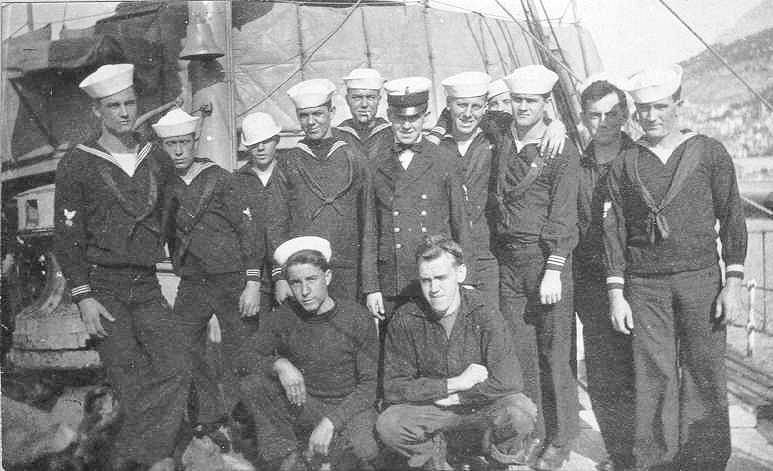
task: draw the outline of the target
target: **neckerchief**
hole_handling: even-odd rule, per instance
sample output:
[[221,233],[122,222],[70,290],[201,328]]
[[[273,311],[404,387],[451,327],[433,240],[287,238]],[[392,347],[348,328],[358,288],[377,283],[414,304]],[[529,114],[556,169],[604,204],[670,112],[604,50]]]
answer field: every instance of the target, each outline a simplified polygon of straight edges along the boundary
[[[641,181],[638,165],[639,153],[635,153],[633,158],[626,161],[628,174],[633,177],[635,185],[642,199],[650,210],[647,220],[647,230],[650,243],[654,244],[659,236],[662,241],[669,237],[670,231],[668,221],[662,213],[668,205],[680,192],[686,180],[700,163],[701,157],[697,143],[686,143],[686,147],[665,196],[660,204],[656,203],[653,196]],[[682,144],[697,134],[689,132]]]
[[320,160],[325,160],[330,159],[335,151],[342,146],[347,144],[345,141],[339,140],[334,137],[327,138],[316,141],[312,141],[305,139],[297,143],[296,147],[311,155],[311,156]]
[[[506,137],[499,139],[499,144],[500,152],[496,152],[497,156],[496,169],[497,167],[497,174],[494,197],[501,217],[505,226],[510,226],[510,220],[509,213],[506,209],[506,206],[521,197],[531,185],[540,175],[545,166],[546,162],[536,147],[527,148],[528,153],[535,153],[527,173],[515,186],[512,190],[505,191],[507,171],[507,159],[511,156],[516,145],[516,139],[511,129],[509,138]],[[514,157],[518,158],[517,152]]]
[[186,186],[190,186],[192,183],[203,171],[212,166],[216,166],[218,165],[208,159],[195,159],[192,166],[186,174],[182,176],[178,176],[183,182]]
[[[322,204],[312,213],[311,221],[317,218],[325,206],[330,206],[340,215],[344,214],[335,203],[337,199],[344,195],[351,187],[353,183],[354,173],[354,164],[351,157],[348,152],[344,152],[347,160],[347,177],[344,186],[329,196],[322,187],[307,170],[302,164],[299,158],[296,158],[296,165],[301,176],[315,196],[322,200]],[[329,158],[335,150],[346,144],[342,141],[337,141],[329,151],[328,156]]]
[[[340,124],[337,128],[339,130],[348,133],[352,135],[362,142],[363,140],[361,137],[362,133],[357,130],[354,126],[352,120],[346,120]],[[372,137],[376,134],[382,130],[386,128],[391,127],[390,123],[386,121],[376,125],[372,128],[364,131],[368,131],[366,138]],[[375,118],[376,120],[380,120],[380,118]]]
[[[196,208],[193,212],[187,212],[191,216],[191,220],[187,227],[187,231],[183,231],[184,235],[179,238],[181,243],[175,254],[178,262],[181,261],[189,246],[192,238],[191,235],[193,230],[200,220],[211,201],[215,191],[219,185],[222,179],[222,175],[219,175],[214,178],[207,180],[199,198]],[[206,168],[217,165],[212,163],[204,168]]]
[[[148,218],[155,208],[158,199],[157,164],[154,159],[150,159],[148,163],[149,187],[147,202],[143,207],[137,208],[120,190],[107,167],[101,167],[98,172],[100,176],[110,190],[114,195],[126,213],[130,215],[133,219],[132,225],[127,238],[131,238],[139,224]],[[118,166],[115,160],[110,154],[95,148],[82,145],[77,145],[78,149],[106,160],[114,165]],[[142,161],[149,155],[152,145],[148,142],[140,151],[138,155],[137,170]],[[146,224],[147,228],[154,232],[160,232],[160,228],[151,222]]]

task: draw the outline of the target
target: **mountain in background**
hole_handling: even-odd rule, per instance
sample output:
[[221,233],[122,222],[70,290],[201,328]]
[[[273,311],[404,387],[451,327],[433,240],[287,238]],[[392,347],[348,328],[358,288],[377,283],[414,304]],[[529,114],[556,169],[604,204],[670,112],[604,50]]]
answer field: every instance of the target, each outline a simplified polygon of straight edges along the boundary
[[[718,139],[723,142],[734,157],[773,157],[773,115],[709,50],[680,63],[684,67],[683,96],[685,103],[681,117],[684,126]],[[714,46],[721,56],[725,58],[734,70],[769,101],[773,103],[773,0],[765,0],[739,20],[723,38],[737,38]]]
[[716,42],[720,44],[728,44],[743,38],[748,35],[773,27],[773,0],[762,0],[759,4],[751,9],[740,17],[736,23],[725,31],[717,38]]

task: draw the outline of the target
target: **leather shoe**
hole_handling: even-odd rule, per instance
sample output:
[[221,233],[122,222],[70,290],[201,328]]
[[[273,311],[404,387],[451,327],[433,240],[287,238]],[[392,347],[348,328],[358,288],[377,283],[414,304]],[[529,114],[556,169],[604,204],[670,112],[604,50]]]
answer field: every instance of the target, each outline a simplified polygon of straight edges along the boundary
[[538,471],[555,471],[560,470],[563,465],[567,460],[571,451],[569,447],[557,447],[552,445],[548,445],[537,460],[534,466]]

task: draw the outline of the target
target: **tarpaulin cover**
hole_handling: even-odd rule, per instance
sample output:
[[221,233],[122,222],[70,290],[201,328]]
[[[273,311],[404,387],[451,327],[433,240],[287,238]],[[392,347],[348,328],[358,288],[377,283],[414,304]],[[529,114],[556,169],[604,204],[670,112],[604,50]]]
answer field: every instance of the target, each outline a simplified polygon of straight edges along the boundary
[[[24,98],[19,106],[10,150],[17,160],[35,150],[47,144],[76,143],[95,133],[97,123],[92,112],[90,99],[77,87],[80,81],[103,64],[126,62],[135,63],[135,77],[138,89],[142,92],[143,107],[158,106],[165,82],[162,75],[163,58],[159,47],[143,39],[121,36],[97,35],[93,37],[84,37],[51,41],[30,41],[20,45],[15,41],[8,45],[9,53],[6,67],[13,85]],[[4,155],[4,163],[8,163],[10,156]],[[17,90],[10,92],[18,100]],[[48,132],[42,130],[36,118]]]
[[[344,22],[351,8],[335,8],[284,3],[259,3],[254,8],[261,9],[251,21],[242,19],[232,35],[236,112],[241,116],[252,109],[272,113],[287,132],[299,130],[293,107],[285,91],[301,80],[323,77],[333,80],[340,88],[334,100],[337,109],[336,120],[348,118],[348,110],[343,100],[344,84],[340,79],[355,67],[374,67],[387,79],[411,75],[430,77],[434,85],[430,109],[437,113],[444,105],[445,98],[440,83],[443,78],[467,70],[483,70],[497,79],[521,65],[538,62],[538,54],[531,40],[516,23],[478,15],[444,11],[415,5],[361,6]],[[576,26],[562,26],[555,30],[568,65],[581,77],[601,70],[601,62],[587,32]],[[319,49],[300,71],[301,65],[313,50],[320,45]],[[340,30],[324,41],[340,25]]]
[[[409,5],[362,2],[347,20],[352,7],[344,4],[336,7],[284,2],[232,1],[231,69],[225,79],[232,81],[238,124],[245,113],[252,110],[273,113],[285,131],[298,132],[297,120],[286,90],[303,79],[326,77],[338,84],[336,123],[348,117],[341,78],[355,67],[374,67],[388,79],[410,75],[422,75],[432,79],[431,109],[436,115],[444,102],[441,79],[464,70],[484,70],[497,79],[519,66],[539,61],[533,42],[518,24],[477,14],[468,14]],[[51,35],[5,43],[17,53],[7,53],[9,74],[21,86],[29,104],[57,142],[77,142],[93,132],[96,126],[88,98],[76,88],[79,81],[103,62],[129,61],[136,64],[139,81],[146,89],[140,105],[144,111],[172,99],[187,87],[186,61],[176,59],[184,41],[187,12],[186,2],[127,2],[119,5],[114,16],[99,21],[94,28],[95,35],[42,42]],[[559,45],[569,66],[580,78],[600,70],[601,63],[589,34],[577,25],[556,26]],[[47,145],[47,139],[24,106],[18,106],[18,112],[6,118],[14,131],[12,150],[4,138],[2,157],[4,164]],[[9,103],[17,97],[11,89]]]

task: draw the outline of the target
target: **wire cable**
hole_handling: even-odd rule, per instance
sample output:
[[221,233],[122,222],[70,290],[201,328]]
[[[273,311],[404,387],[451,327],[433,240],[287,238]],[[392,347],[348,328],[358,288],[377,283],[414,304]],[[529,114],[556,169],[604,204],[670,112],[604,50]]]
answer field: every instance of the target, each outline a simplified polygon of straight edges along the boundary
[[527,35],[532,39],[539,49],[552,58],[554,62],[572,76],[578,83],[583,80],[566,64],[562,61],[544,44],[530,31],[524,27],[502,3],[500,0],[494,0],[499,6],[519,27]]
[[288,77],[275,87],[263,98],[238,114],[237,117],[243,116],[272,97],[276,93],[285,85],[291,81],[297,74],[301,72],[306,65],[310,62],[316,52],[326,44],[346,23],[361,4],[363,0],[358,0],[352,7],[338,26],[331,31],[320,44],[311,50],[297,69],[291,73]]
[[742,77],[737,73],[724,57],[709,44],[676,12],[667,4],[665,0],[658,0],[678,21],[702,43],[735,77],[759,100],[764,104],[769,111],[773,111],[773,105],[755,89]]

